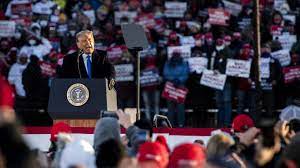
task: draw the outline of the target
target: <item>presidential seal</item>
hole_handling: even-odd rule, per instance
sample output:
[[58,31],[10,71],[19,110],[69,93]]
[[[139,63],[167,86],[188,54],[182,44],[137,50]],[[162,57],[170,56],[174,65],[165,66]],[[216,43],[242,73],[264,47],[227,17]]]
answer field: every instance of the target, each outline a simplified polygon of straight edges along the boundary
[[70,104],[74,106],[81,106],[85,104],[88,101],[89,97],[89,92],[88,88],[84,85],[80,83],[77,83],[70,86],[67,91],[67,99]]

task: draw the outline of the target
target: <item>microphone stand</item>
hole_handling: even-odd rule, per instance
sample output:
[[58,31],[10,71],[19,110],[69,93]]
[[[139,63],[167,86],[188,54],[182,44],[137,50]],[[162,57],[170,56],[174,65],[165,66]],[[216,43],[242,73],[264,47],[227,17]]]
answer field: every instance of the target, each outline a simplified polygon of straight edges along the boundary
[[136,93],[137,91],[136,96],[136,107],[137,111],[136,116],[136,120],[139,120],[141,116],[139,115],[141,114],[140,111],[140,94],[141,96],[140,91],[140,52],[144,49],[141,47],[133,47],[135,48],[131,48],[130,51],[136,55],[137,55],[137,69],[136,76],[137,84]]

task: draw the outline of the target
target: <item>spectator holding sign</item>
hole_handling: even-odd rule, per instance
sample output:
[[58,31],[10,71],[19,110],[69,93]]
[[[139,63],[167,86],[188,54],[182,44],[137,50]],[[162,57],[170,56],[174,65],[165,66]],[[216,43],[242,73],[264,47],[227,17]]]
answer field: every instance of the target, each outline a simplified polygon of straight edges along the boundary
[[[279,62],[273,58],[272,58],[270,53],[271,49],[269,45],[265,44],[262,49],[261,62],[260,69],[261,69],[260,73],[261,81],[260,85],[261,85],[263,101],[263,106],[267,113],[267,117],[272,117],[273,113],[274,105],[274,88],[277,84],[279,82],[280,76],[280,72],[278,71],[280,66]],[[259,119],[261,115],[262,114],[256,113],[251,115],[257,118],[254,119]],[[254,86],[254,81],[252,85]]]
[[253,63],[254,63],[252,60],[251,50],[252,48],[250,44],[244,44],[240,54],[238,58],[241,60],[245,60],[253,62],[252,63],[250,70],[250,77],[248,78],[238,78],[238,85],[237,96],[238,100],[237,109],[237,113],[240,114],[244,112],[245,106],[247,106],[248,104],[249,112],[252,114],[253,111],[255,106],[255,92],[252,88],[251,90],[251,85],[254,80],[254,74]]
[[[155,58],[154,56],[151,56],[146,58],[146,63],[144,71],[142,71],[141,83],[142,87],[142,95],[146,110],[145,114],[147,119],[152,120],[152,119],[155,114],[159,114],[160,93],[159,88],[160,78],[159,74],[158,69],[155,64],[156,59]],[[143,78],[149,83],[144,82],[143,84],[142,79]],[[147,76],[149,80],[146,80],[146,76]]]
[[[166,81],[172,82],[175,86],[176,87],[184,87],[189,73],[189,68],[187,62],[185,62],[181,56],[181,55],[180,51],[174,51],[171,58],[166,62],[164,67],[163,74],[164,77]],[[168,113],[168,117],[172,125],[176,127],[184,127],[185,123],[185,114],[184,103],[178,103],[174,101],[168,100],[167,99]],[[177,117],[177,123],[175,119],[175,118]]]
[[[218,126],[221,127],[226,126],[230,126],[231,120],[232,107],[231,96],[232,89],[231,80],[227,77],[223,90],[216,90],[216,102],[218,109]],[[222,39],[217,39],[217,43],[216,47],[214,65],[214,72],[220,74],[225,74],[226,69],[227,59],[232,57],[231,50],[227,47],[226,47]]]
[[283,69],[284,80],[285,86],[287,93],[287,103],[288,105],[292,103],[293,101],[293,99],[298,98],[300,97],[300,59],[298,54],[294,52],[292,52],[291,55],[291,64]]
[[25,68],[27,67],[28,57],[26,54],[27,53],[20,53],[19,57],[17,62],[13,64],[9,72],[8,76],[8,80],[10,84],[15,86],[16,94],[17,96],[21,98],[25,98],[26,94],[23,87],[22,80],[22,74]]

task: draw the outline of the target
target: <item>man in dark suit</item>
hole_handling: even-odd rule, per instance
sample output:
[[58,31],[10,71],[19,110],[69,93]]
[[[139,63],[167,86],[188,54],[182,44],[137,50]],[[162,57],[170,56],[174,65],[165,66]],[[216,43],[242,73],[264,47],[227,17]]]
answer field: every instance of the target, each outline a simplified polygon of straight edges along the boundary
[[71,54],[66,55],[63,60],[62,71],[60,77],[63,78],[104,78],[108,79],[109,83],[110,90],[114,85],[115,83],[114,79],[115,75],[114,65],[110,64],[104,51],[96,51],[94,48],[94,39],[92,31],[85,30],[80,32],[76,34],[76,43],[79,50]]

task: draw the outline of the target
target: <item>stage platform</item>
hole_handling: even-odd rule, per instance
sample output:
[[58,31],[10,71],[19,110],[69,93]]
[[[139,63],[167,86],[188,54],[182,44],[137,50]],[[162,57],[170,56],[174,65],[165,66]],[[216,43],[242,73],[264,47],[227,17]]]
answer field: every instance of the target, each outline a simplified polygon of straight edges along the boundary
[[[171,128],[173,129],[165,128],[154,128],[154,132],[153,139],[155,139],[158,135],[162,135],[166,137],[168,143],[171,150],[179,144],[186,142],[193,142],[198,139],[203,141],[206,144],[210,136],[212,131],[216,130],[216,128]],[[24,127],[24,131],[23,135],[29,146],[33,149],[37,148],[43,151],[48,151],[50,144],[50,131],[51,127]],[[72,136],[76,139],[84,139],[93,144],[93,136],[94,128],[72,127]],[[121,128],[121,136],[124,136],[125,130]],[[224,131],[229,132],[229,129],[221,129]]]

